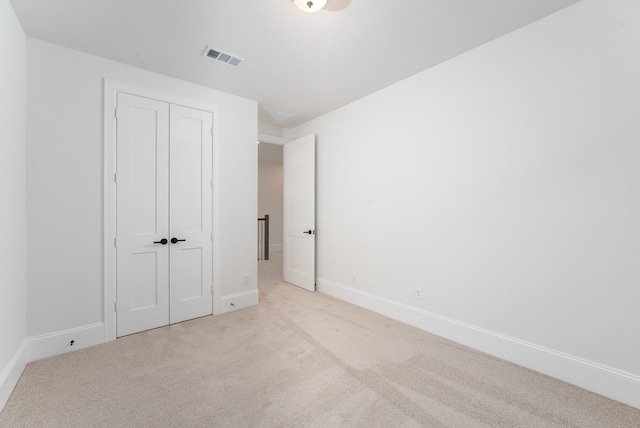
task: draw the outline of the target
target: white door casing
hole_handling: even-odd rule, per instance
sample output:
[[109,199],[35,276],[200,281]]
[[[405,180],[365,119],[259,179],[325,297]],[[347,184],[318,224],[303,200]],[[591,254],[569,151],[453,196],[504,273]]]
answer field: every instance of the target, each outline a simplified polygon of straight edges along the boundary
[[283,272],[284,280],[310,291],[315,291],[315,135],[309,135],[285,144],[283,148],[284,192],[284,210],[283,215],[284,231]]
[[[219,288],[219,272],[213,271],[213,266],[219,266],[218,245],[214,239],[218,235],[219,223],[214,221],[217,196],[213,165],[215,153],[217,108],[201,102],[104,79],[104,314],[105,340],[113,340],[118,336],[209,314],[216,308],[213,298]],[[133,172],[138,175],[130,185],[126,184]],[[127,139],[136,141],[136,145],[126,148]],[[125,214],[116,208],[121,206],[131,212]],[[170,244],[172,237],[186,240]],[[148,223],[151,217],[155,217],[152,228]],[[164,246],[160,242],[163,238],[169,241]],[[155,268],[155,276],[146,275]],[[155,121],[156,132],[150,131]],[[129,230],[129,240],[123,230]],[[128,226],[122,222],[128,217]],[[134,283],[144,286],[133,288]]]

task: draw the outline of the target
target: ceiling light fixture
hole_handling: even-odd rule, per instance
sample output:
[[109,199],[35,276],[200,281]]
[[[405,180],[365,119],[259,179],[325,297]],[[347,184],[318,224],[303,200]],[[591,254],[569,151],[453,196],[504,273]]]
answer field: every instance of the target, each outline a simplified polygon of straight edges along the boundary
[[328,0],[292,0],[299,9],[305,12],[316,12],[322,9],[326,4]]

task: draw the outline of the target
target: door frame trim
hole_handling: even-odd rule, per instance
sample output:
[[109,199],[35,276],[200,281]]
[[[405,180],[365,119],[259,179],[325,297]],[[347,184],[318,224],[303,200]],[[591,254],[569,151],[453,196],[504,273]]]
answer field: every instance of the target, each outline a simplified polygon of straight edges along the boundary
[[212,201],[213,261],[212,259],[213,279],[212,310],[214,315],[220,313],[220,305],[217,297],[220,293],[220,259],[219,242],[217,238],[220,234],[219,209],[219,107],[202,101],[137,86],[114,80],[103,78],[103,255],[103,306],[104,338],[105,342],[117,339],[116,333],[117,319],[115,307],[116,299],[116,250],[115,246],[116,228],[116,191],[115,184],[116,162],[116,121],[117,93],[121,92],[196,109],[212,113],[212,125],[213,129],[212,142],[212,174],[213,178]]

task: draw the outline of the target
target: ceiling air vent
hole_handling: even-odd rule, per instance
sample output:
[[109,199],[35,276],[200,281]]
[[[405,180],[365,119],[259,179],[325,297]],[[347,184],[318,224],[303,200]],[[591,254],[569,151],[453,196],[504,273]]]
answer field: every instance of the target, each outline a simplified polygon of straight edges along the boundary
[[222,51],[218,49],[207,46],[203,53],[203,56],[226,64],[234,67],[238,67],[245,60],[243,59],[228,53]]
[[270,115],[275,120],[279,122],[285,122],[295,117],[295,115],[283,112],[277,112]]

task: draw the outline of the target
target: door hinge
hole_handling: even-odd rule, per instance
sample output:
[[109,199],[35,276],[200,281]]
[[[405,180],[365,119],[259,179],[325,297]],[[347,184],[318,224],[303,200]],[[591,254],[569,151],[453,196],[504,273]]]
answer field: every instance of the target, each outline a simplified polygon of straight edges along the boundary
[[214,185],[213,182],[213,180],[210,180],[210,186],[213,190]]
[[118,301],[114,302],[114,311],[117,312],[118,312],[118,302],[116,302]]
[[114,247],[118,248],[117,247],[117,238],[118,237],[114,238]]
[[115,109],[114,110],[114,116],[117,120],[119,115],[119,110],[117,108]]
[[114,173],[114,182],[117,183],[118,181],[118,174],[116,173]]
[[213,127],[210,127],[210,133],[212,137],[214,135],[214,131]]
[[212,284],[211,286],[211,294],[215,293],[214,292],[214,288]]
[[210,235],[210,240],[213,241],[213,232],[211,232]]

